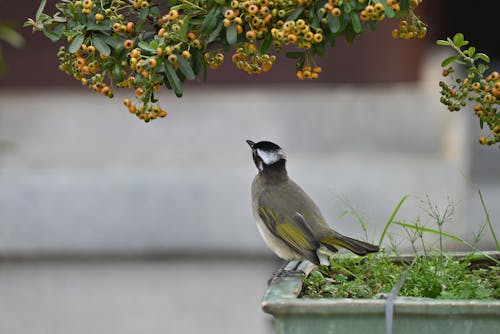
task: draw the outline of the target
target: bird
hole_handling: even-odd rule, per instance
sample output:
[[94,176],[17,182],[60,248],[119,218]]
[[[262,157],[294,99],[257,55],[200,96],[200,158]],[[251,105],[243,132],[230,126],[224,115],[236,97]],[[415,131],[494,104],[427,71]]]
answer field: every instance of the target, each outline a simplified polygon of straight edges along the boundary
[[252,205],[252,210],[259,231],[269,248],[280,258],[287,261],[296,260],[307,260],[317,265],[329,265],[331,257],[340,248],[344,248],[358,255],[362,256],[379,251],[379,246],[345,236],[337,232],[330,227],[315,202],[306,194],[304,190],[289,177],[286,168],[287,157],[283,149],[278,145],[269,141],[254,142],[246,140],[252,151],[253,160],[258,170],[251,187]]

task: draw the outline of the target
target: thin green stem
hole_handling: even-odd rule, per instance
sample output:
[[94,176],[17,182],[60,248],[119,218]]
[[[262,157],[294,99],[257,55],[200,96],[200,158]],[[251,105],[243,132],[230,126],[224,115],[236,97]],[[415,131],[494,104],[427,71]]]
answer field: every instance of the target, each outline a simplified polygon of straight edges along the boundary
[[493,227],[490,216],[485,204],[484,198],[483,198],[481,190],[477,186],[476,188],[478,192],[483,210],[485,214],[486,220],[492,236],[494,240],[497,249],[500,253],[500,244]]

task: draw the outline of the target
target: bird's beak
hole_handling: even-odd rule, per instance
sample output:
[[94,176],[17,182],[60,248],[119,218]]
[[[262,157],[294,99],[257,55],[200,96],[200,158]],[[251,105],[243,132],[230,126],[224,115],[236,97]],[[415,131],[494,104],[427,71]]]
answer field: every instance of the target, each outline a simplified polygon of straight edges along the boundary
[[254,142],[250,140],[246,140],[247,144],[253,149],[253,148],[255,144]]

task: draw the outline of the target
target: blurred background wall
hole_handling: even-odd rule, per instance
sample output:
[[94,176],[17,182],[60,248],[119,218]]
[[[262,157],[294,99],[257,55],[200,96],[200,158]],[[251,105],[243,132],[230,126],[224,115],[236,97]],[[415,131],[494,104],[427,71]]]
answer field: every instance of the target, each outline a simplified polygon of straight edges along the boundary
[[[344,233],[363,238],[364,233],[354,217],[342,213],[353,208],[366,218],[369,239],[376,239],[402,196],[412,195],[397,217],[404,221],[426,220],[427,198],[443,212],[451,202],[455,213],[447,230],[469,240],[485,218],[472,183],[480,186],[494,222],[500,231],[500,151],[475,144],[479,126],[471,112],[450,114],[439,102],[440,62],[447,52],[434,46],[434,40],[461,31],[480,50],[497,58],[498,46],[478,34],[494,21],[484,17],[496,12],[479,4],[466,12],[446,0],[437,4],[426,2],[421,14],[429,26],[429,37],[424,41],[394,41],[389,34],[395,22],[388,22],[346,47],[342,41],[318,63],[324,67],[319,82],[297,82],[293,63],[280,58],[271,72],[254,78],[238,71],[228,59],[220,70],[209,72],[208,81],[187,84],[182,100],[165,91],[159,98],[169,113],[167,119],[145,124],[128,114],[121,102],[128,92],[120,92],[111,100],[82,88],[79,83],[57,70],[57,45],[26,29],[20,29],[28,43],[20,50],[1,43],[8,70],[0,79],[0,291],[0,333],[53,333],[116,332],[125,333],[194,332],[272,332],[270,321],[260,310],[259,302],[269,278],[279,263],[266,247],[255,228],[250,208],[250,184],[256,172],[245,139],[275,141],[288,152],[289,173],[317,202],[333,227]],[[20,26],[27,17],[34,17],[38,2],[0,1],[0,19]],[[485,235],[480,247],[491,250],[493,241]],[[482,24],[461,24],[475,20]]]

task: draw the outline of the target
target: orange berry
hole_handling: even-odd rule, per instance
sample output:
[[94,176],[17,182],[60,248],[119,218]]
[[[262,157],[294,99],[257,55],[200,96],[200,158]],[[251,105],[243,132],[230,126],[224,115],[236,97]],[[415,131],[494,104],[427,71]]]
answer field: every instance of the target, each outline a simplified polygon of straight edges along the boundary
[[130,39],[126,39],[128,40],[125,40],[123,44],[126,49],[132,49],[134,46],[135,45],[134,40]]
[[172,54],[168,56],[168,61],[172,64],[176,64],[177,62],[177,55],[173,54]]
[[378,13],[380,13],[384,11],[384,6],[380,3],[376,3],[374,7],[374,10]]
[[136,48],[137,49],[132,50],[131,55],[132,58],[136,58],[140,57],[140,50]]
[[157,64],[157,60],[153,57],[151,58],[149,58],[147,62],[148,66],[151,68],[155,68]]
[[314,41],[314,42],[319,43],[323,40],[323,35],[320,33],[316,33],[316,35],[315,33],[313,37]]
[[104,20],[105,19],[104,15],[100,13],[96,13],[95,16],[95,20],[98,22],[100,22]]
[[82,57],[78,57],[76,61],[77,65],[77,66],[81,67],[85,65],[86,64],[86,60]]
[[132,33],[134,32],[135,24],[132,22],[128,22],[126,26],[126,29],[128,33]]
[[254,30],[250,30],[246,32],[246,38],[250,40],[255,40],[257,36],[257,34]]
[[271,70],[273,64],[270,62],[266,62],[262,64],[262,70],[265,72],[267,72]]
[[174,21],[178,19],[179,15],[178,11],[176,10],[171,10],[168,15],[169,20],[170,20]]
[[101,90],[101,94],[106,95],[107,95],[110,93],[110,89],[109,86],[104,86]]
[[297,71],[296,75],[299,80],[304,80],[304,76],[302,71],[298,70],[300,71]]
[[121,24],[117,22],[113,24],[112,29],[113,31],[118,32],[121,30]]
[[130,113],[135,114],[137,112],[137,108],[133,105],[128,105],[130,106],[127,106]]
[[298,39],[298,37],[294,34],[288,34],[288,36],[287,37],[290,43],[296,43]]
[[330,13],[331,13],[332,16],[340,16],[341,12],[340,8],[336,7],[332,9]]
[[258,13],[259,9],[257,5],[253,4],[248,7],[248,12],[250,15],[254,15]]
[[138,96],[142,96],[144,94],[144,90],[141,88],[139,87],[135,89],[135,94]]

